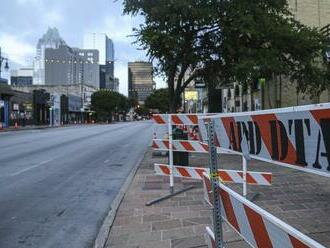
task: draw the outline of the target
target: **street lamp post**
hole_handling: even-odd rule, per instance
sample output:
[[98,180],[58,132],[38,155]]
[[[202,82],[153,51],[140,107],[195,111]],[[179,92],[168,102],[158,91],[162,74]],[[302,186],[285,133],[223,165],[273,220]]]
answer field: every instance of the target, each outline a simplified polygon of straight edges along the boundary
[[2,62],[5,61],[6,61],[5,64],[4,69],[7,71],[9,68],[8,62],[8,58],[2,57],[1,52],[1,46],[0,48],[0,80],[1,78],[1,74]]

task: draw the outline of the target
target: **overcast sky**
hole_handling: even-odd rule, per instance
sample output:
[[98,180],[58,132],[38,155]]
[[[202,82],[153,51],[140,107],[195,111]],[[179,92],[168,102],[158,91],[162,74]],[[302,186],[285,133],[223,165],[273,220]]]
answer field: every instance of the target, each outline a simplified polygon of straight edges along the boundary
[[[132,32],[132,28],[137,26],[143,21],[142,17],[122,16],[122,1],[106,0],[1,0],[0,31],[0,45],[2,49],[2,53],[9,57],[11,64],[11,68],[18,67],[18,64],[25,66],[31,65],[35,54],[37,41],[47,30],[48,27],[57,27],[61,36],[69,46],[83,48],[83,35],[87,32],[96,32],[107,33],[110,38],[114,41],[115,49],[115,76],[120,79],[120,92],[127,95],[127,61],[146,60],[145,52],[137,49],[137,47],[131,44],[134,38],[128,37]],[[165,86],[160,79],[157,80],[157,87]]]

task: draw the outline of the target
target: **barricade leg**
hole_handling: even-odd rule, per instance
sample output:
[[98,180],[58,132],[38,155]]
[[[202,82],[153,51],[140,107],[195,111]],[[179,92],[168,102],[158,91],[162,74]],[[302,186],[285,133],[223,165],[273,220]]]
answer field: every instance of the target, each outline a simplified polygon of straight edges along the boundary
[[173,167],[173,136],[171,120],[171,115],[168,115],[168,122],[169,140],[169,156],[170,174],[170,194],[173,194],[174,190],[174,184]]
[[209,163],[211,178],[211,187],[213,198],[213,223],[215,242],[215,248],[223,248],[223,239],[222,220],[221,211],[220,192],[220,188],[218,182],[218,173],[217,152],[215,142],[214,122],[213,120],[208,123],[208,134],[209,156]]

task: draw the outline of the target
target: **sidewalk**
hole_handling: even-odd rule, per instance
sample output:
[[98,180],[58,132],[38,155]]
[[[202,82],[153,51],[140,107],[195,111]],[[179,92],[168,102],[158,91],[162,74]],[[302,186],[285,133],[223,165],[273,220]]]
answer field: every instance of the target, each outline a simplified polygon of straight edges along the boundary
[[[191,185],[197,186],[194,189],[149,207],[145,206],[146,202],[168,194],[169,181],[167,177],[155,176],[153,170],[153,163],[166,162],[167,158],[153,157],[150,149],[141,164],[118,210],[107,241],[106,248],[147,248],[151,247],[162,248],[178,248],[207,247],[204,238],[205,226],[211,225],[212,210],[204,202],[202,184],[197,181],[182,179],[175,179],[175,190]],[[330,248],[330,179],[301,172],[263,162],[253,161],[249,164],[249,170],[273,172],[273,185],[269,187],[265,186],[248,186],[248,193],[260,193],[254,202],[277,217],[316,240],[325,246]],[[249,247],[232,229],[224,225],[224,237],[227,248]],[[228,169],[241,169],[241,160],[239,156],[221,155],[220,165]],[[192,166],[207,165],[207,157],[200,155],[191,155],[189,159]],[[237,185],[232,184],[230,187],[240,193],[242,189]]]
[[103,125],[98,123],[94,124],[88,123],[84,123],[82,124],[66,124],[58,126],[52,126],[52,127],[48,125],[36,125],[24,126],[20,126],[17,128],[16,128],[12,126],[8,127],[9,128],[4,128],[0,129],[0,133],[3,132],[19,131],[32,130],[44,129],[51,128],[71,127],[78,126],[82,126],[99,125]]
[[40,129],[50,128],[49,125],[32,125],[30,126],[20,126],[17,128],[16,128],[12,126],[5,128],[0,129],[0,132],[17,131],[29,130]]

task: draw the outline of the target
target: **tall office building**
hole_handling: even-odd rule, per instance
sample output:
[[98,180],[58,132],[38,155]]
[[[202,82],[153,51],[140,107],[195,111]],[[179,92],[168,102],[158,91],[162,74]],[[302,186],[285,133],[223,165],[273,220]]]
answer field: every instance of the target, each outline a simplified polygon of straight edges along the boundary
[[141,104],[143,104],[147,97],[153,92],[155,84],[153,81],[153,70],[152,63],[140,61],[136,62],[129,62],[128,65],[128,94],[130,98],[135,98]]
[[114,91],[119,92],[119,82],[120,84],[119,78],[116,78],[115,76],[114,81],[114,86],[113,84]]
[[48,48],[58,48],[62,45],[66,45],[65,41],[61,38],[57,28],[48,28],[47,32],[39,39],[36,49],[36,56],[34,60],[34,64],[33,69],[34,69],[33,76],[33,84],[37,85],[41,85],[45,84],[45,49]]
[[84,49],[97,49],[99,52],[100,75],[100,88],[105,88],[115,90],[114,69],[114,46],[113,42],[106,34],[100,33],[86,33],[84,36]]
[[82,84],[96,87],[97,89],[99,86],[99,78],[98,51],[91,49],[86,49],[72,48],[66,45],[62,45],[57,48],[46,48],[44,58],[45,56],[45,85],[67,85]]

